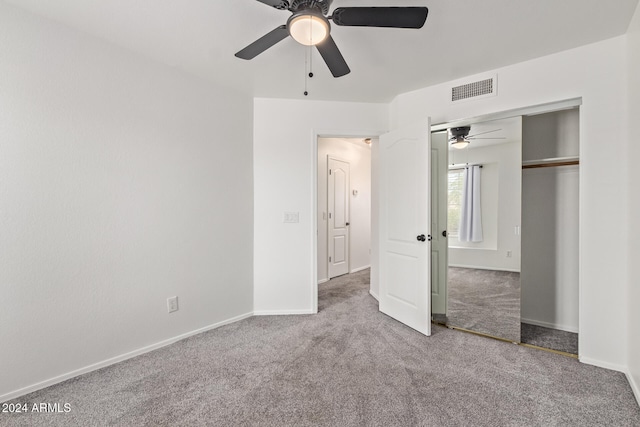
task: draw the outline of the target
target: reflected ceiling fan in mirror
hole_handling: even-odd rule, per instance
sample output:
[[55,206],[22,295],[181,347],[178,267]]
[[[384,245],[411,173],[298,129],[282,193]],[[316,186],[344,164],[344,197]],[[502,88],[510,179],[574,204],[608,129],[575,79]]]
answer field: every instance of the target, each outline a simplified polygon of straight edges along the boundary
[[417,29],[422,28],[428,15],[428,8],[424,7],[344,7],[336,8],[330,16],[329,9],[334,0],[256,0],[280,10],[287,10],[292,13],[286,24],[280,26],[236,53],[235,56],[242,59],[250,60],[289,36],[301,44],[316,47],[334,77],[340,77],[349,73],[350,69],[330,34],[331,30],[330,19],[335,25],[344,26],[379,27]]
[[479,138],[478,136],[502,130],[503,129],[496,129],[475,134],[469,135],[471,128],[470,126],[464,126],[460,127],[456,127],[448,129],[449,135],[449,142],[452,148],[461,149],[468,147],[472,140],[477,139],[490,139],[494,140],[501,139],[507,139],[503,137],[487,137]]

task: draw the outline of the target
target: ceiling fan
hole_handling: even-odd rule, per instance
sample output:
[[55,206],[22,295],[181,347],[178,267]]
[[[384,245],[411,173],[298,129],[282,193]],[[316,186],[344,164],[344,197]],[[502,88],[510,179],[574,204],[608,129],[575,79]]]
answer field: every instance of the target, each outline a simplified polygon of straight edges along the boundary
[[334,0],[256,0],[280,10],[287,10],[292,13],[286,24],[280,26],[236,53],[235,56],[242,59],[250,60],[289,36],[301,44],[316,47],[334,77],[342,77],[351,71],[330,34],[331,28],[329,20],[332,20],[335,25],[346,26],[381,27],[419,29],[424,25],[428,14],[428,8],[424,7],[346,7],[336,8],[330,16],[329,9]]
[[501,129],[496,129],[475,134],[469,135],[471,128],[470,126],[462,126],[448,129],[450,137],[449,140],[450,144],[453,148],[460,149],[466,148],[470,144],[471,140],[478,139],[507,139],[502,137],[490,137],[478,138],[478,135],[482,135],[503,130]]

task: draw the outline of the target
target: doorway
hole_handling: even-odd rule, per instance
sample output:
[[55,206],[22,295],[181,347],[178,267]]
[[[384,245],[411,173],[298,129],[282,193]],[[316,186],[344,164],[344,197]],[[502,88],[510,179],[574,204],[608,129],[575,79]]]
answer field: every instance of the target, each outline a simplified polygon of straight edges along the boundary
[[371,268],[371,139],[367,137],[317,137],[317,283],[321,284],[341,275],[354,273]]

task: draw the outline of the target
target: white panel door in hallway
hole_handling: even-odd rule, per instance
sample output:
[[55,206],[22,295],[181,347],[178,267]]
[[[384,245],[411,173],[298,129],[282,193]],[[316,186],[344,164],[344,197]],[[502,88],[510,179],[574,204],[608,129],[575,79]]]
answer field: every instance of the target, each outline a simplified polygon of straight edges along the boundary
[[349,273],[349,204],[350,182],[350,167],[349,163],[332,157],[328,157],[328,190],[327,194],[328,198],[328,253],[329,257],[328,268],[328,279]]
[[430,234],[430,119],[421,123],[385,134],[380,137],[379,210],[380,214],[379,231],[380,263],[379,279],[380,283],[379,304],[380,311],[426,335],[431,334]]

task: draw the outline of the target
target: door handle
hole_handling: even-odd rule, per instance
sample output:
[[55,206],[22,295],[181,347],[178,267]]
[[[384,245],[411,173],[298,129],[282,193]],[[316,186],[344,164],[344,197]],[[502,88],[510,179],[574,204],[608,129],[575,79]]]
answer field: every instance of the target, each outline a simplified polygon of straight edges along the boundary
[[446,238],[447,236],[447,232],[445,229],[442,233],[442,236]]
[[351,223],[347,222],[346,221],[345,226],[349,226],[350,224]]
[[422,242],[426,241],[426,236],[423,234],[417,236],[417,240]]

